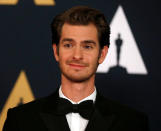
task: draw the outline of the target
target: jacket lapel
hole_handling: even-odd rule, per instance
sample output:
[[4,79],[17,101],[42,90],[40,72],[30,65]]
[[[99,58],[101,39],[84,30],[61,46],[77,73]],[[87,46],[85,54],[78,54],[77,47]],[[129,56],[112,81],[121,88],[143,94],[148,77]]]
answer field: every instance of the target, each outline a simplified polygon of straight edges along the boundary
[[43,105],[43,109],[40,113],[40,117],[42,118],[43,122],[46,126],[48,131],[70,131],[66,118],[66,117],[64,114],[63,116],[57,115],[56,110],[57,105],[58,101],[57,103],[59,97],[58,90],[54,93],[54,94],[46,98],[46,99]]
[[98,130],[105,131],[110,131],[111,126],[114,124],[117,119],[117,115],[113,112],[111,111],[110,106],[107,100],[103,97],[98,94],[100,93],[97,93],[97,95],[95,105],[95,109],[93,115],[89,121],[88,125],[87,126],[86,131],[100,131]]
[[43,121],[46,126],[48,131],[70,131],[67,121],[65,116],[58,116],[51,114],[45,113],[41,113],[40,115]]

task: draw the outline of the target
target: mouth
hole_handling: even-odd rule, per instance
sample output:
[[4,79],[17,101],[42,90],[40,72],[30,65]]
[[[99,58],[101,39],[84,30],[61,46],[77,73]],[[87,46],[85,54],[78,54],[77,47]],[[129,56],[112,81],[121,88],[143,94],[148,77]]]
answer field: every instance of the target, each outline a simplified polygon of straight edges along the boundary
[[73,68],[77,69],[81,69],[87,67],[84,65],[71,63],[68,65],[71,66]]

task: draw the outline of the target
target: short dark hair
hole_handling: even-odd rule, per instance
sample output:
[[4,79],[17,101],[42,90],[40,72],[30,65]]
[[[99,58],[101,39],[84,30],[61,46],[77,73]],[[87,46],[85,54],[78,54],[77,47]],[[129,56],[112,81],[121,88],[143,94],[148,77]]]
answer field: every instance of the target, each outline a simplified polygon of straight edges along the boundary
[[95,25],[97,29],[98,33],[98,37],[100,46],[102,49],[106,44],[109,48],[110,42],[110,28],[105,18],[104,14],[97,10],[96,9],[85,6],[76,6],[67,10],[62,13],[57,15],[53,20],[51,24],[52,34],[52,43],[58,45],[61,36],[62,26],[66,23],[73,25],[87,25],[91,23]]

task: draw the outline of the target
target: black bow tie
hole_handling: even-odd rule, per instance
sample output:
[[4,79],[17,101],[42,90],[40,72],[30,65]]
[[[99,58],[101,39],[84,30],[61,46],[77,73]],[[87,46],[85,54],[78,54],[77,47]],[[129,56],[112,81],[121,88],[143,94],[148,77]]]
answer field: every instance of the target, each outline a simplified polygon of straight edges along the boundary
[[89,120],[92,114],[94,109],[94,105],[92,100],[87,100],[82,102],[78,104],[73,104],[68,100],[63,98],[59,98],[58,103],[57,109],[57,113],[60,115],[65,115],[72,112],[74,113],[78,113],[84,118]]

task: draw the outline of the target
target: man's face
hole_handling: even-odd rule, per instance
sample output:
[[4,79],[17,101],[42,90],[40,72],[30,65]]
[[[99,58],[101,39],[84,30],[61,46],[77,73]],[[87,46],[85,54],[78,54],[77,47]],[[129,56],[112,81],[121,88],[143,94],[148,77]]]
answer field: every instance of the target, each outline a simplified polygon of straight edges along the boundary
[[59,63],[60,68],[62,75],[62,77],[72,81],[75,82],[82,82],[90,79],[95,77],[95,73],[99,64],[102,63],[106,55],[108,49],[106,45],[101,51],[99,45],[98,35],[96,27],[92,24],[86,25],[72,25],[65,23],[63,26],[59,43],[59,47],[56,46],[56,44],[53,44],[54,54],[56,59]]

